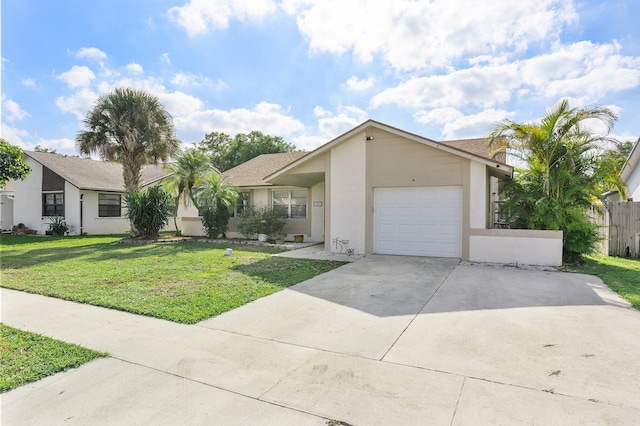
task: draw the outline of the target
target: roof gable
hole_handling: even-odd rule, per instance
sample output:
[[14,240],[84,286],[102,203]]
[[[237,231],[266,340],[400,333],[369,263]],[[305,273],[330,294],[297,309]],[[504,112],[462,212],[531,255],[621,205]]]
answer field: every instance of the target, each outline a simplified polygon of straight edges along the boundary
[[[481,150],[480,145],[486,143],[486,139],[481,138],[455,141],[448,143],[439,142],[396,128],[374,120],[368,120],[346,132],[316,149],[310,152],[305,156],[286,165],[266,177],[265,181],[269,182],[275,178],[284,174],[296,167],[316,157],[349,140],[353,137],[360,133],[366,132],[368,128],[376,128],[434,148],[440,149],[445,151],[474,161],[483,163],[491,168],[493,174],[502,178],[506,177],[511,178],[513,174],[513,167],[499,160],[482,155],[480,152],[489,154],[489,147]],[[473,147],[473,151],[464,149],[463,147],[469,148]]]
[[307,154],[307,152],[293,152],[287,153],[263,154],[222,173],[230,184],[239,187],[273,186],[265,180],[265,176],[272,174],[289,164],[299,159]]
[[[124,192],[124,185],[122,165],[118,163],[93,160],[94,159],[39,152],[25,151],[26,155],[49,169],[79,189],[118,192]],[[163,170],[162,165],[144,165],[141,170],[141,182],[142,186],[150,185],[169,175],[167,171]]]

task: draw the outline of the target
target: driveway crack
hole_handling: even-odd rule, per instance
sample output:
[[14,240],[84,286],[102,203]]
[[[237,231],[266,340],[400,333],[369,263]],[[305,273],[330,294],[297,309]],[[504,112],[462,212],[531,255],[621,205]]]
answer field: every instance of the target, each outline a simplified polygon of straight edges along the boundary
[[467,377],[464,377],[462,383],[459,394],[457,399],[455,408],[452,417],[450,425],[453,425],[454,422],[457,414],[457,412],[462,395],[466,382]]
[[430,302],[437,294],[440,290],[449,277],[457,267],[461,263],[457,263],[449,272],[444,278],[430,297],[426,301],[424,304],[417,312],[398,336],[379,360],[382,361],[403,335],[409,327],[425,308]]

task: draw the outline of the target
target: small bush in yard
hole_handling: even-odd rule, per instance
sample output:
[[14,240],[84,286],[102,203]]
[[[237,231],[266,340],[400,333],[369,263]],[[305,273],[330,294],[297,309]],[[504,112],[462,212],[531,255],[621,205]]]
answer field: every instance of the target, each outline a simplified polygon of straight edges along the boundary
[[125,201],[127,208],[126,217],[130,220],[132,228],[132,236],[137,237],[143,237],[156,239],[160,231],[168,222],[170,213],[172,212],[172,197],[166,190],[159,186],[154,186],[144,190],[130,193],[125,196]]

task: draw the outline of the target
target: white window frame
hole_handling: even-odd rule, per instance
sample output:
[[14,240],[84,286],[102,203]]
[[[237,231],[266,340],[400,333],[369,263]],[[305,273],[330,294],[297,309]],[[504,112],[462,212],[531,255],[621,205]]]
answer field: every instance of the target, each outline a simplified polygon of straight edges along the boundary
[[[275,194],[278,193],[287,193],[286,197],[279,197],[279,199],[285,200],[284,206],[286,206],[287,219],[300,220],[308,219],[309,191],[305,189],[299,190],[292,189],[294,190],[273,190],[272,193],[272,203],[271,201],[272,208],[276,209],[276,205],[275,203],[276,199]],[[301,197],[292,197],[297,192],[301,193],[304,192],[305,194],[306,200],[305,204],[296,204],[292,203],[292,199]],[[295,217],[292,216],[292,206],[304,206],[305,213],[304,217],[299,216]]]

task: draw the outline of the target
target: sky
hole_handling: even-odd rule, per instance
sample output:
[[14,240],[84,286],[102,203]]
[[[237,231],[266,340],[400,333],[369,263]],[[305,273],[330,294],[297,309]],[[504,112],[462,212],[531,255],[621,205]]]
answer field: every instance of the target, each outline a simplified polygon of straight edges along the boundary
[[621,140],[637,140],[640,135],[640,26],[640,0],[497,0],[490,2],[464,0],[5,0],[1,1],[1,138],[30,151],[37,145],[76,156],[75,138],[83,129],[83,119],[97,99],[118,87],[134,87],[155,94],[173,118],[177,136],[188,146],[214,131],[235,135],[255,130],[282,137],[302,150],[314,149],[370,118],[434,140],[449,140],[486,136],[493,125],[506,118],[518,122],[533,122],[563,97],[574,106],[607,106],[619,115],[612,135]]

